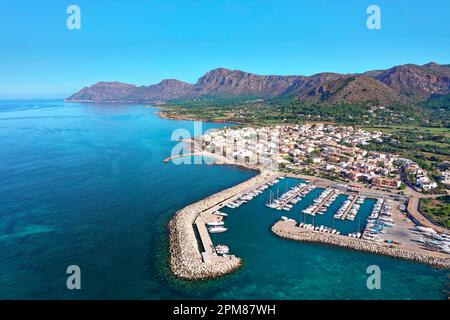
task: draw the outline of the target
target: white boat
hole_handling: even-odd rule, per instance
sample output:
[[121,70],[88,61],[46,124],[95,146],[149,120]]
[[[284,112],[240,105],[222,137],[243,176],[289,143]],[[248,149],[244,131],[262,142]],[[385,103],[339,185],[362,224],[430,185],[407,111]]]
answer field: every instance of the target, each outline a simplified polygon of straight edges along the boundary
[[217,253],[220,254],[228,254],[229,252],[229,247],[225,245],[217,245],[215,248]]
[[207,225],[208,226],[223,226],[224,224],[224,222],[222,221],[210,221],[212,222],[208,222]]
[[430,233],[435,234],[437,233],[434,229],[420,226],[416,226],[416,229],[422,232]]
[[214,227],[209,227],[208,229],[209,233],[222,233],[228,230],[228,229],[222,226],[212,226]]
[[213,213],[214,215],[223,216],[225,217],[229,215],[228,214],[220,211],[217,211]]

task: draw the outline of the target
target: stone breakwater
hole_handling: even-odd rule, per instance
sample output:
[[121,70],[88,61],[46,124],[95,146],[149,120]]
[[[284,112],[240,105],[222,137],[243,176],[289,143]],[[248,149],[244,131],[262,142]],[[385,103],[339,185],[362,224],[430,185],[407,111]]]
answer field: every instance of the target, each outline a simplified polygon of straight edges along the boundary
[[237,194],[260,185],[273,178],[273,175],[265,174],[261,174],[244,182],[215,194],[188,206],[178,211],[168,225],[169,233],[170,259],[170,264],[172,272],[178,277],[191,280],[212,278],[221,276],[231,272],[237,269],[241,266],[242,262],[240,258],[232,256],[226,257],[214,255],[205,262],[202,257],[194,229],[194,224],[198,216],[203,213],[215,210],[215,207],[225,202]]
[[279,221],[272,226],[272,232],[282,238],[308,242],[322,243],[332,245],[378,254],[409,260],[432,265],[439,268],[450,269],[450,259],[446,258],[433,256],[422,253],[396,247],[392,247],[388,245],[374,243],[374,242],[361,239],[357,239],[344,236],[320,232],[296,227],[294,222],[290,221]]

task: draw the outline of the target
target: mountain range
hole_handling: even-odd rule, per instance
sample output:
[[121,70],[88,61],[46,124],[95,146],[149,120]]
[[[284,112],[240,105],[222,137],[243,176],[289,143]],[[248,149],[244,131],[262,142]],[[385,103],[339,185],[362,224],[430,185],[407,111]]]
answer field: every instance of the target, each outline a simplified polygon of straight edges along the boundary
[[385,70],[374,70],[355,74],[321,73],[310,76],[295,76],[259,75],[238,70],[219,68],[209,71],[194,84],[172,79],[166,79],[157,84],[146,86],[139,86],[118,82],[99,82],[83,89],[69,97],[66,101],[115,102],[168,102],[181,99],[195,99],[205,97],[250,97],[262,99],[267,99],[281,97],[288,97],[304,104],[341,104],[374,103],[378,105],[387,105],[413,103],[424,101],[436,97],[450,94],[450,66],[432,62],[422,65],[408,64],[396,66]]

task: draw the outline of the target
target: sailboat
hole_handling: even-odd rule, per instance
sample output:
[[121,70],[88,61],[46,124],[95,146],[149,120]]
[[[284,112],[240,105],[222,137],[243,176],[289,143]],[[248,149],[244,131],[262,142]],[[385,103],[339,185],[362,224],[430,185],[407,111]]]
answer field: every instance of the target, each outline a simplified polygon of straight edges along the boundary
[[265,205],[270,208],[274,208],[277,206],[273,203],[272,198],[272,191],[270,191],[268,201],[267,200]]

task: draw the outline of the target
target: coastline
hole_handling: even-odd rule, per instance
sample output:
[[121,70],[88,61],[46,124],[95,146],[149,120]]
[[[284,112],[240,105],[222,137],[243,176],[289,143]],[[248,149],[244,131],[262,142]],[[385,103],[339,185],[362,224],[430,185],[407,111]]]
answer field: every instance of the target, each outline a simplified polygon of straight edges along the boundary
[[[213,119],[209,119],[194,117],[184,117],[177,114],[172,115],[167,113],[167,111],[161,110],[157,112],[155,112],[160,118],[168,120],[183,121],[198,121],[216,123],[232,123],[238,125],[252,125],[249,123],[240,122],[234,121],[221,120]],[[155,106],[155,108],[162,108],[159,106]]]

